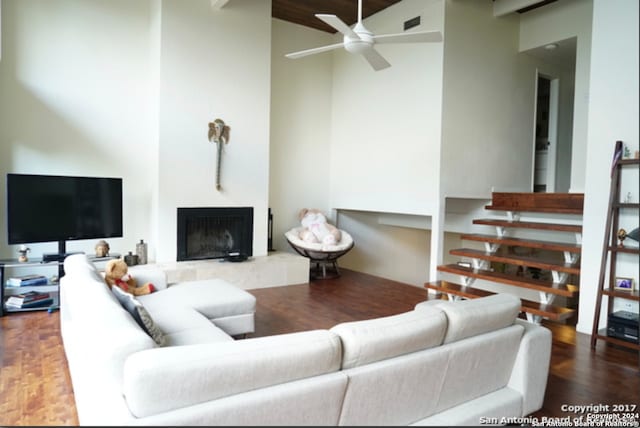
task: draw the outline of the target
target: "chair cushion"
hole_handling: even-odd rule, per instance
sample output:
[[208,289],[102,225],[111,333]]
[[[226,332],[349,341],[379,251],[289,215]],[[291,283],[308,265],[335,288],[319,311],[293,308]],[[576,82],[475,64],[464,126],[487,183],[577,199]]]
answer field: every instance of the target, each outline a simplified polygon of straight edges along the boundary
[[111,288],[113,293],[122,305],[131,315],[141,328],[160,346],[164,346],[166,343],[166,339],[162,331],[157,327],[149,313],[144,307],[132,294],[124,292],[123,290],[116,286]]
[[309,243],[304,241],[299,238],[299,233],[305,228],[301,227],[296,227],[285,233],[285,236],[291,245],[308,250],[315,253],[332,252],[337,252],[349,249],[354,244],[353,238],[349,233],[341,229],[340,228],[341,236],[341,240],[335,245],[329,245],[321,243]]

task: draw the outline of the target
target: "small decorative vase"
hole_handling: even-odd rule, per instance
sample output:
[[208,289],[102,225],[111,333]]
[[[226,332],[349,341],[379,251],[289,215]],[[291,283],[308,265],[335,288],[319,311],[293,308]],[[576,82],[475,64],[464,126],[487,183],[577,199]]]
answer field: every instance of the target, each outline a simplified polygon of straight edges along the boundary
[[146,264],[147,262],[147,243],[145,243],[141,238],[140,243],[136,244],[136,254],[138,257],[138,264]]
[[124,260],[128,267],[129,266],[134,266],[138,264],[138,256],[133,254],[132,254],[131,250],[128,254],[124,256]]

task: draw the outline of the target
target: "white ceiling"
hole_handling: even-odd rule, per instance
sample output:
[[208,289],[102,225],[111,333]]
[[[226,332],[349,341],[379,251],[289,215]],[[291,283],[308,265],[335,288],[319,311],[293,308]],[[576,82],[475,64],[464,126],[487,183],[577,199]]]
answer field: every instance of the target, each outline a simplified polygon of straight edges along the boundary
[[555,42],[557,48],[551,50],[543,46],[542,46],[525,51],[523,52],[542,60],[545,62],[559,66],[565,69],[574,70],[575,67],[577,39],[573,37],[571,38]]

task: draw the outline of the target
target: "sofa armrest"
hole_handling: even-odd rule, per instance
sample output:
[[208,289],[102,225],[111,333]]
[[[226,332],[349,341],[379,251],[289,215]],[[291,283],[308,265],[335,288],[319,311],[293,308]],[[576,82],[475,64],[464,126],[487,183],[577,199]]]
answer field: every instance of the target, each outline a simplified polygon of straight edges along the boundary
[[516,323],[522,325],[525,329],[514,365],[510,379],[508,383],[508,387],[519,392],[523,396],[522,411],[522,416],[528,415],[540,409],[543,403],[548,377],[550,361],[552,336],[550,330],[542,326],[518,319]]
[[128,271],[131,275],[136,281],[138,285],[142,285],[146,283],[152,283],[157,290],[166,289],[167,287],[167,278],[166,274],[163,270],[156,268],[150,267],[143,265],[137,265],[129,268]]

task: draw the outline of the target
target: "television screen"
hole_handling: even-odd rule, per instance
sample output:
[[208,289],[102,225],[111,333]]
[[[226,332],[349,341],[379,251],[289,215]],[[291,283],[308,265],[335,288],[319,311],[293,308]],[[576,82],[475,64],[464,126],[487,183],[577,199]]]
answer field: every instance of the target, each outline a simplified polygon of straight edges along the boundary
[[112,178],[64,176],[20,174],[7,174],[7,204],[8,244],[14,244],[116,237],[123,237],[122,219],[122,178]]

